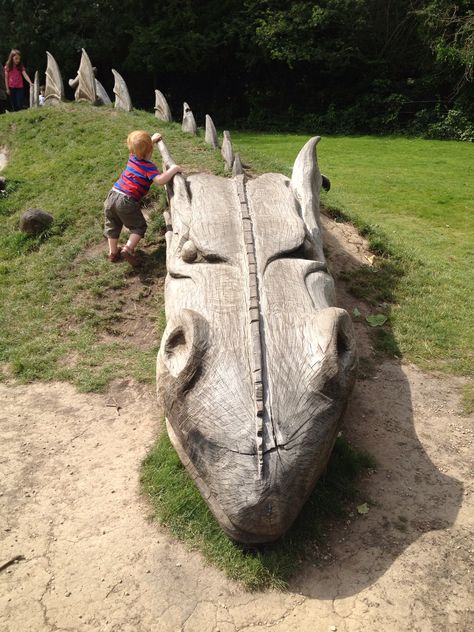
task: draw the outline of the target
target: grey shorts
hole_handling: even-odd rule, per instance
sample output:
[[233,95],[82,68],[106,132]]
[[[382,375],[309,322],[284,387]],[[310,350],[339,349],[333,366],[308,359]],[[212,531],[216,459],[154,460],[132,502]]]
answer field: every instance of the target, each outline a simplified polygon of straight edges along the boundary
[[118,192],[113,189],[109,192],[104,204],[105,224],[104,234],[107,238],[118,239],[123,226],[125,225],[130,231],[143,237],[148,226],[141,210],[141,203],[133,198]]

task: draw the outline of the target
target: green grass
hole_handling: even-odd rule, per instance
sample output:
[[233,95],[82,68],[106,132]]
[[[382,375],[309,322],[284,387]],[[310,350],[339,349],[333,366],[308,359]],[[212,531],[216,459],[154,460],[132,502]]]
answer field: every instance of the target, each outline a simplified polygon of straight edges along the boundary
[[[8,179],[7,195],[0,197],[0,358],[2,379],[13,377],[24,382],[35,380],[67,380],[88,391],[103,390],[112,379],[131,375],[141,381],[150,382],[154,380],[155,357],[163,325],[163,296],[157,291],[141,299],[155,320],[155,333],[146,348],[137,349],[133,343],[113,334],[130,315],[129,290],[138,277],[141,285],[150,286],[164,273],[164,245],[158,240],[162,225],[159,209],[163,207],[164,193],[154,193],[156,207],[145,243],[149,245],[144,264],[138,273],[125,264],[111,265],[105,258],[106,245],[103,236],[103,202],[109,189],[122,170],[128,156],[125,140],[128,133],[134,129],[160,130],[174,159],[188,171],[207,170],[222,173],[222,162],[218,153],[209,149],[201,140],[182,133],[179,125],[158,122],[152,114],[138,111],[127,113],[104,107],[94,108],[87,105],[65,104],[58,107],[24,111],[0,117],[0,145],[9,148],[9,164],[2,174]],[[54,215],[55,221],[51,229],[37,238],[27,237],[19,231],[19,218],[25,210],[33,207],[41,208]],[[155,151],[155,160],[160,163],[159,153]]]
[[346,441],[341,438],[337,441],[327,469],[290,531],[275,544],[250,548],[237,544],[225,535],[205,504],[196,487],[187,474],[168,438],[164,432],[145,461],[142,470],[142,482],[145,490],[150,496],[158,518],[173,534],[193,548],[199,548],[208,561],[222,570],[231,578],[240,582],[249,590],[269,588],[283,588],[303,561],[310,559],[315,563],[321,563],[321,550],[324,546],[324,530],[333,521],[342,517],[351,508],[356,516],[356,503],[362,501],[355,486],[356,479],[363,471],[375,466],[373,459],[367,454],[356,453]]
[[[318,159],[321,170],[331,179],[332,190],[322,196],[322,202],[333,214],[350,220],[368,237],[373,251],[381,255],[374,268],[364,267],[348,279],[355,295],[368,300],[374,305],[389,301],[390,331],[380,345],[391,352],[401,354],[426,369],[441,370],[460,375],[473,375],[474,329],[472,325],[472,298],[474,294],[474,212],[474,147],[467,143],[398,138],[352,137],[324,137],[318,146]],[[279,135],[232,132],[233,148],[257,171],[272,170],[290,174],[296,156],[309,137],[296,135]]]

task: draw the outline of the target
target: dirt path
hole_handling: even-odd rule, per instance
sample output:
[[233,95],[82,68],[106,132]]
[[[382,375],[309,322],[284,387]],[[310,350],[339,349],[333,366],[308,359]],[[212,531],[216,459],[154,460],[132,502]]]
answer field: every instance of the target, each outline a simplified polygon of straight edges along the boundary
[[[357,381],[342,431],[357,448],[370,451],[378,461],[378,470],[361,483],[372,504],[369,513],[333,526],[327,534],[329,546],[323,559],[310,559],[285,592],[248,593],[205,564],[198,552],[189,552],[148,518],[150,511],[139,490],[139,466],[158,433],[160,416],[151,391],[131,383],[116,383],[106,395],[85,395],[66,384],[0,385],[1,410],[0,415],[0,568],[18,555],[23,557],[0,571],[0,631],[5,632],[75,631],[86,632],[248,632],[261,629],[308,632],[343,631],[466,631],[474,629],[474,571],[473,420],[458,415],[460,380],[421,373],[413,366],[387,361],[375,366],[373,376]],[[367,258],[364,243],[349,227],[325,221],[332,265],[343,269]],[[371,354],[366,325],[355,324],[360,347],[366,356]],[[351,309],[351,298],[339,287],[339,302]]]

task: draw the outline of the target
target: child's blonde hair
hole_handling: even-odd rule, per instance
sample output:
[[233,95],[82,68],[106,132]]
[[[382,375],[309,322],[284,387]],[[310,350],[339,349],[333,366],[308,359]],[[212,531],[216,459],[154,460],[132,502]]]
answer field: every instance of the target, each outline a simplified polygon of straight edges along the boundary
[[144,159],[151,157],[153,150],[153,144],[150,135],[145,131],[141,130],[137,130],[130,133],[127,138],[127,144],[129,151],[137,156],[137,158]]

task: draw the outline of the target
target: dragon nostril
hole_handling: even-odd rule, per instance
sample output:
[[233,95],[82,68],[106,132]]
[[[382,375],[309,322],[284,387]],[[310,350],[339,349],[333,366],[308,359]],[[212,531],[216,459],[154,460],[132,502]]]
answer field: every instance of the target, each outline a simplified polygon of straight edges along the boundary
[[[171,318],[168,323],[162,340],[162,344],[157,359],[157,368],[158,376],[171,376],[178,389],[183,388],[194,378],[200,366],[208,345],[208,324],[205,318],[192,310],[183,309],[179,318]],[[169,390],[169,383],[167,389]]]
[[184,331],[182,327],[176,327],[170,334],[165,343],[164,350],[164,354],[171,374],[177,376],[185,366],[189,355],[189,351]]

